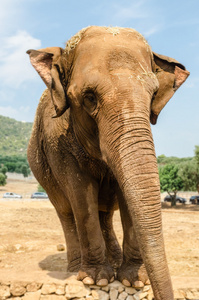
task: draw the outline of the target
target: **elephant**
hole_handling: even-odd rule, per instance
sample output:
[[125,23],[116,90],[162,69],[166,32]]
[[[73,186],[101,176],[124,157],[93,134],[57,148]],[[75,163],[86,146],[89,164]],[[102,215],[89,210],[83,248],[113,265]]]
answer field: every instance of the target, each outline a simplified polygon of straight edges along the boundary
[[[156,300],[170,300],[174,299],[163,239],[159,179],[155,149],[150,124],[156,124],[159,113],[190,74],[182,64],[172,58],[152,52],[151,48],[143,36],[132,28],[90,26],[81,30],[67,42],[65,48],[53,47],[37,50],[27,50],[31,63],[47,86],[39,101],[27,153],[30,166],[37,180],[46,191],[59,217],[65,237],[67,248],[68,272],[77,272],[77,279],[88,285],[93,284],[105,286],[116,278],[126,286],[141,287],[150,282]],[[121,251],[113,227],[113,213],[119,207],[124,237]]]

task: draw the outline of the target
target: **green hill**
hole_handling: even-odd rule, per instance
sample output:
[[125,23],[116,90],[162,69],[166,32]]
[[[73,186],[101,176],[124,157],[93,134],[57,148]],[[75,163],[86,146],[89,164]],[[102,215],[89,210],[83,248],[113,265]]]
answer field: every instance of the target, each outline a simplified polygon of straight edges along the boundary
[[0,154],[1,156],[5,156],[22,155],[22,156],[26,155],[28,142],[31,134],[32,127],[32,123],[24,122],[17,121],[8,117],[0,116]]

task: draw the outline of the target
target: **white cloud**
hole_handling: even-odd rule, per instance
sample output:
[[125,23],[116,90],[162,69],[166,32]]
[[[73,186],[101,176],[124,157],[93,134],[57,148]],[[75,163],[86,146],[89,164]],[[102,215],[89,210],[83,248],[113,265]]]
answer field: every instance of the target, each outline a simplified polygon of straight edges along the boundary
[[159,31],[160,31],[160,26],[154,26],[150,28],[149,28],[143,32],[143,35],[147,38],[151,36]]
[[0,31],[1,35],[5,35],[21,23],[23,12],[23,2],[26,0],[1,0],[0,7]]
[[115,5],[116,12],[114,16],[114,18],[120,22],[125,21],[126,21],[129,19],[142,19],[147,17],[148,15],[146,11],[146,10],[143,9],[143,5],[145,1],[137,1],[135,2],[130,4],[128,7],[124,7],[123,5],[118,5],[120,4]]
[[18,108],[20,109],[16,109],[11,106],[0,106],[0,115],[7,116],[11,118],[13,118],[17,120],[20,120],[24,118],[27,114],[28,113],[30,112],[30,107],[28,106],[26,107],[22,106]]
[[18,31],[14,36],[6,37],[1,41],[0,58],[0,75],[1,85],[10,86],[8,87],[17,88],[27,80],[32,80],[35,78],[37,78],[34,70],[30,64],[28,56],[26,52],[29,48],[37,49],[41,47],[41,41],[33,37],[25,31]]

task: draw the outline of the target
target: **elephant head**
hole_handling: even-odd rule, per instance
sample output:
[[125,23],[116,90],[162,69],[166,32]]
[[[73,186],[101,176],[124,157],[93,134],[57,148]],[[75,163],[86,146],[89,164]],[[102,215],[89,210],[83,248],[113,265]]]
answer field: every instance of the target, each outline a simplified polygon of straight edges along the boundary
[[83,30],[69,41],[65,49],[57,48],[49,48],[38,50],[29,50],[30,60],[50,91],[56,114],[51,117],[60,117],[66,110],[70,108],[70,115],[76,138],[79,143],[89,155],[105,162],[112,171],[118,183],[131,217],[142,257],[151,281],[156,299],[173,299],[170,279],[165,255],[161,221],[160,194],[159,179],[156,158],[150,124],[156,124],[158,116],[160,112],[175,92],[186,79],[189,73],[182,64],[171,58],[153,53],[145,39],[136,31],[132,29],[99,27],[92,26]]

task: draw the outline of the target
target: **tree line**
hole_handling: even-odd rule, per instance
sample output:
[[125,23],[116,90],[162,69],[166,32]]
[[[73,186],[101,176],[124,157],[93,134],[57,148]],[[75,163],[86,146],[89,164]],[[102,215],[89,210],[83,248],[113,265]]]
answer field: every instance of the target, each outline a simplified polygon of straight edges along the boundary
[[6,156],[0,155],[0,186],[6,184],[6,180],[7,178],[6,173],[9,172],[14,173],[14,172],[18,173],[23,174],[24,177],[28,177],[28,176],[30,173],[30,168],[28,163],[27,158],[24,154],[24,156],[18,155]]
[[[159,173],[161,192],[166,192],[171,195],[172,199],[172,204],[175,204],[175,199],[178,191],[198,191],[199,194],[199,146],[195,146],[195,153],[194,157],[183,158],[171,157],[167,157],[163,155],[158,156],[157,158]],[[5,185],[7,176],[6,175],[7,172],[14,172],[23,174],[26,178],[30,173],[30,168],[27,159],[27,155],[16,155],[6,156],[0,155],[0,185]]]
[[185,158],[179,159],[181,158],[172,157],[168,158],[162,155],[157,158],[159,169],[159,174],[161,191],[164,192],[166,191],[171,197],[171,202],[172,206],[176,204],[176,196],[178,191],[197,191],[199,194],[199,146],[195,146],[195,154],[193,158]]

